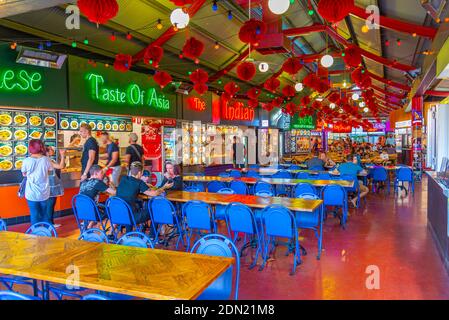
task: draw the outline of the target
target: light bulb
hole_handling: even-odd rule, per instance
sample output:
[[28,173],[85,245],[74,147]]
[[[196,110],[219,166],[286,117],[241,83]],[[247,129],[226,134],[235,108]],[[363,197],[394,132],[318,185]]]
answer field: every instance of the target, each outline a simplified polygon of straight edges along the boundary
[[370,110],[366,107],[362,110],[366,113],[370,112],[368,111]]
[[336,108],[336,104],[335,103],[331,103],[329,106],[331,110],[332,108],[332,110]]
[[354,93],[352,96],[352,100],[356,101],[359,100],[360,96],[358,94]]
[[327,68],[331,67],[334,63],[334,58],[330,55],[324,55],[321,59],[321,65],[326,68]]
[[295,89],[297,92],[301,92],[304,88],[304,85],[301,83],[296,83],[295,85]]
[[173,11],[170,16],[170,20],[173,26],[175,26],[179,29],[183,29],[187,27],[189,23],[190,19],[189,14],[185,12],[184,11],[183,9],[179,8],[174,10]]
[[366,105],[366,103],[364,102],[360,102],[359,104],[360,108],[364,108]]
[[269,70],[269,66],[268,63],[264,62],[261,62],[258,67],[259,71],[263,73],[267,72]]
[[278,15],[284,14],[289,8],[290,6],[290,0],[269,0],[268,2],[268,6],[271,12]]

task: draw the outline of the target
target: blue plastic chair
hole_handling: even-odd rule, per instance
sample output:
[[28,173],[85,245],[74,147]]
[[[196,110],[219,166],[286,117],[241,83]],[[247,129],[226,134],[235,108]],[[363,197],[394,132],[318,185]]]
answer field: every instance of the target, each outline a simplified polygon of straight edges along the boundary
[[313,166],[307,169],[310,169],[308,170],[315,171],[323,171],[325,170],[323,166]]
[[22,294],[16,292],[10,291],[0,291],[0,301],[4,301],[21,300],[40,300],[38,297]]
[[249,167],[251,169],[259,169],[260,167],[260,165],[258,164],[250,164]]
[[7,231],[7,227],[6,222],[2,219],[0,219],[0,231]]
[[103,230],[96,228],[90,228],[92,229],[88,229],[81,234],[78,240],[88,241],[88,242],[109,243],[109,240],[106,234]]
[[347,220],[348,210],[348,203],[346,190],[342,186],[336,185],[327,185],[322,189],[321,194],[321,198],[325,202],[323,203],[324,209],[327,213],[327,207],[332,206],[332,207],[341,208],[342,212],[341,216],[339,216],[341,226],[345,229]]
[[[35,279],[31,279],[26,277],[16,276],[0,276],[0,281],[8,290],[13,291],[14,285],[22,285],[29,286],[33,288],[34,296],[37,297],[39,293],[39,290],[37,286],[37,282]],[[51,224],[44,222],[39,222],[30,226],[25,233],[32,235],[46,237],[57,237],[57,233],[55,229]]]
[[298,179],[302,179],[307,180],[311,179],[311,175],[307,172],[299,172],[297,173],[295,178]]
[[254,170],[249,170],[248,172],[247,170],[246,176],[250,178],[260,178],[260,176],[258,172]]
[[[225,213],[226,206],[224,205],[216,205],[215,208],[215,219],[218,221],[226,221],[226,216],[225,218],[226,212]],[[225,194],[230,195],[235,194],[235,191],[233,189],[229,188],[222,188],[216,193],[221,194]]]
[[[276,173],[272,175],[272,178],[277,179],[291,179],[292,177],[291,173],[289,171],[283,170],[281,170]],[[287,196],[289,193],[289,189],[287,186],[283,185],[276,185],[275,187],[276,195],[279,196]]]
[[102,221],[100,212],[97,205],[94,200],[85,195],[79,194],[72,197],[72,209],[74,213],[79,229],[81,233],[86,230],[90,222],[95,222],[100,224],[103,230],[106,230],[106,224]]
[[243,177],[242,176],[242,175],[241,171],[237,170],[233,169],[235,170],[231,170],[230,173],[230,177],[237,178]]
[[198,188],[194,186],[188,186],[186,187],[182,190],[189,192],[200,192],[202,191]]
[[85,296],[81,299],[84,300],[112,300],[108,297],[103,295],[97,294],[90,294]]
[[309,183],[299,183],[294,187],[292,197],[297,198],[299,197],[299,195],[306,193],[318,195],[319,194],[316,188],[316,187]]
[[141,232],[129,232],[120,237],[116,243],[116,244],[121,245],[134,247],[143,248],[148,248],[153,249],[154,247],[153,243],[149,237],[143,233]]
[[189,184],[187,188],[191,188],[196,190],[198,190],[194,192],[205,192],[205,188],[204,183],[200,182],[193,182]]
[[386,169],[382,167],[376,167],[371,170],[372,175],[374,192],[376,192],[376,185],[380,183],[386,183],[387,185],[387,191],[389,195],[390,193],[390,181],[388,173]]
[[217,229],[214,213],[209,204],[202,201],[193,200],[195,201],[190,201],[184,204],[182,208],[183,219],[185,222],[187,231],[185,231],[186,237],[186,251],[189,251],[192,237],[195,234],[199,235],[200,237],[203,236],[204,232],[215,233]]
[[141,226],[137,225],[134,217],[132,209],[127,202],[120,198],[116,197],[110,197],[106,203],[106,210],[111,226],[112,230],[112,234],[115,240],[118,240],[118,235],[122,227],[126,227],[129,229],[133,230],[141,231]]
[[[321,256],[322,250],[323,226],[324,215],[323,214],[323,206],[320,206],[320,208],[311,213],[309,212],[295,212],[296,220],[296,226],[301,229],[309,229],[314,231],[318,241],[318,249],[317,260],[319,260]],[[320,200],[319,196],[313,193],[305,193],[297,195],[297,199],[298,198],[309,200]]]
[[332,178],[330,174],[328,173],[324,173],[322,172],[318,174],[316,178],[320,180],[331,180]]
[[230,177],[230,174],[226,172],[222,172],[217,175],[220,177],[224,177],[225,178]]
[[[193,246],[191,252],[192,253],[214,256],[229,257],[235,257],[235,266],[230,267],[217,279],[207,288],[203,292],[198,298],[198,300],[229,300],[231,297],[234,289],[234,299],[238,300],[239,283],[240,273],[240,262],[238,250],[232,241],[222,235],[216,234],[211,234],[205,236],[197,241]],[[234,288],[233,288],[233,278],[235,279]],[[235,269],[235,276],[232,274]]]
[[164,197],[160,196],[152,198],[147,204],[151,219],[153,229],[155,237],[155,243],[161,243],[159,237],[161,230],[163,226],[173,226],[174,230],[169,233],[170,234],[164,236],[163,242],[167,247],[171,239],[178,237],[176,245],[176,249],[178,249],[180,239],[184,245],[184,237],[182,225],[178,218],[177,211],[172,203]]
[[[414,175],[412,169],[411,169],[407,167],[401,167],[403,168],[399,168],[396,172],[396,176],[394,186],[395,193],[398,192],[398,188],[402,188],[403,189],[408,193],[411,191],[413,195],[415,190]],[[405,188],[404,183],[407,182],[408,184],[408,188]]]
[[276,195],[275,194],[275,190],[272,185],[264,181],[258,181],[254,186],[254,195],[263,191],[271,193],[272,196]]
[[249,191],[247,185],[242,181],[238,180],[234,180],[233,182],[232,180],[229,186],[233,191],[234,189],[235,194],[245,195],[249,194]]
[[207,185],[207,191],[212,193],[216,193],[220,190],[224,188],[226,188],[226,186],[223,182],[219,181],[210,181]]
[[[301,264],[301,252],[298,237],[298,232],[296,225],[295,217],[290,210],[280,205],[269,205],[262,212],[262,217],[264,228],[264,248],[263,263],[259,270],[263,270],[268,260],[269,256],[274,250],[274,249],[277,244],[276,238],[285,238],[289,239],[289,243],[283,243],[288,247],[287,255],[294,252],[294,261],[292,270],[289,275],[295,275],[297,264]],[[272,248],[270,251],[270,244]]]
[[293,171],[294,170],[300,170],[301,168],[296,164],[292,164],[289,168],[289,170]]
[[[233,241],[235,245],[238,238],[239,233],[244,233],[244,238],[243,245],[240,251],[240,256],[242,256],[245,249],[251,247],[256,249],[255,257],[249,268],[250,270],[256,266],[259,256],[262,252],[262,243],[263,241],[258,222],[252,210],[246,205],[239,203],[231,203],[226,206],[226,212],[225,216],[227,220],[228,232],[229,234],[234,233]],[[249,241],[245,241],[248,235]]]

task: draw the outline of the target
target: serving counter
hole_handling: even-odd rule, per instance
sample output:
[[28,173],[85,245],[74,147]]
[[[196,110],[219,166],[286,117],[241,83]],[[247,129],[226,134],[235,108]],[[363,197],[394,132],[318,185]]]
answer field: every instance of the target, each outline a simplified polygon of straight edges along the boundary
[[449,272],[449,209],[449,189],[438,180],[435,172],[426,172],[428,176],[428,197],[427,201],[428,209],[428,225],[432,233],[442,259],[447,271]]

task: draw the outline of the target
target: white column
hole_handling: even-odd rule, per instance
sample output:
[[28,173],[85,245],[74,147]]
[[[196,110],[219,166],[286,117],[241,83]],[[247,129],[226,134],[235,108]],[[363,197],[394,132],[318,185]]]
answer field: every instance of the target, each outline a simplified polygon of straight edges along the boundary
[[436,109],[436,143],[437,165],[437,170],[439,170],[444,157],[449,157],[449,105],[438,105]]

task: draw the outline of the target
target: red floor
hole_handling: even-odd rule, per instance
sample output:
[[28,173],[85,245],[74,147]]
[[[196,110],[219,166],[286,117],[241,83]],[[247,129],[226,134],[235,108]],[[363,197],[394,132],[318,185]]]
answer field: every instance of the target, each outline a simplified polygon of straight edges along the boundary
[[[280,248],[275,255],[276,260],[269,263],[264,271],[248,270],[249,261],[248,257],[243,258],[241,272],[240,299],[449,299],[449,277],[445,270],[438,254],[430,232],[427,227],[427,181],[422,185],[418,182],[415,196],[401,197],[378,195],[369,195],[367,203],[357,210],[352,209],[346,231],[340,228],[336,219],[330,218],[325,222],[324,239],[324,251],[320,261],[316,260],[316,243],[313,233],[307,231],[301,233],[301,244],[308,249],[308,255],[303,258],[303,264],[299,267],[295,276],[289,276],[292,258],[284,255],[284,248]],[[377,266],[380,271],[380,290],[367,290],[365,283],[368,276],[365,271],[369,265]],[[78,233],[74,217],[64,217],[56,222],[64,224],[58,231],[60,236],[76,237]],[[27,226],[23,225],[10,228],[10,230],[23,231]]]

